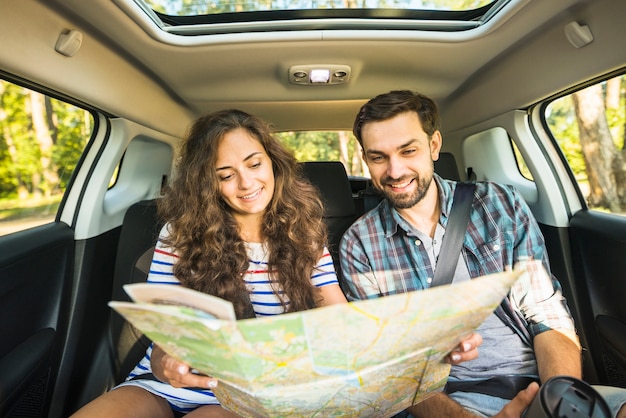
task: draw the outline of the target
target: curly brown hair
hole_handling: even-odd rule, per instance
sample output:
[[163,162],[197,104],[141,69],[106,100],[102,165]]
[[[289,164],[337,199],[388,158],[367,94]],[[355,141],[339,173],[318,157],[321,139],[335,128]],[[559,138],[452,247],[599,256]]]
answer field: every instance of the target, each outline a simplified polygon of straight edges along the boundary
[[184,286],[220,297],[233,302],[238,319],[255,317],[242,276],[250,265],[238,224],[221,196],[216,168],[218,146],[224,135],[236,129],[244,129],[262,144],[272,163],[275,182],[274,195],[263,217],[262,233],[269,249],[269,270],[272,278],[284,292],[286,299],[275,289],[287,311],[299,311],[315,307],[320,298],[319,291],[311,282],[311,275],[321,256],[326,242],[326,228],[323,219],[323,206],[317,190],[304,178],[300,167],[293,155],[273,136],[269,125],[260,119],[243,111],[231,109],[210,114],[200,118],[194,123],[181,147],[176,176],[170,185],[165,186],[158,206],[159,214],[168,224],[169,235],[164,239],[164,243],[174,248],[179,258],[173,269],[174,274]]

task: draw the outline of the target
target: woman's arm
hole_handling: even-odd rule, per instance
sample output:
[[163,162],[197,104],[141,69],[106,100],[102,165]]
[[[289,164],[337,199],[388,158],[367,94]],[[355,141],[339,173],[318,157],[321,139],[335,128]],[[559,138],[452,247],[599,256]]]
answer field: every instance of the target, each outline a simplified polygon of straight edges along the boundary
[[339,285],[335,284],[330,284],[332,285],[327,285],[320,288],[320,295],[322,296],[322,300],[318,303],[318,307],[332,305],[332,304],[347,303],[345,296],[341,289]]

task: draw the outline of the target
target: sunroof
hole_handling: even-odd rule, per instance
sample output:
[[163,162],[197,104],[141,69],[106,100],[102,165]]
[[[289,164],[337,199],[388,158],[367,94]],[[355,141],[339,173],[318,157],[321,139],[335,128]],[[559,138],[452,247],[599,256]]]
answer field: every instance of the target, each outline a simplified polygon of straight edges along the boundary
[[203,0],[143,0],[146,4],[156,12],[171,16],[192,16],[228,13],[263,11],[350,9],[381,9],[414,10],[461,11],[475,10],[492,3],[494,0],[432,0],[428,1],[410,0],[288,0],[261,0],[257,1],[243,0],[225,0],[221,1]]
[[225,33],[300,30],[381,29],[444,31],[461,31],[475,28],[483,24],[512,0],[433,0],[427,1],[411,0],[148,0],[132,0],[140,6],[161,29],[167,32],[180,35],[199,35]]

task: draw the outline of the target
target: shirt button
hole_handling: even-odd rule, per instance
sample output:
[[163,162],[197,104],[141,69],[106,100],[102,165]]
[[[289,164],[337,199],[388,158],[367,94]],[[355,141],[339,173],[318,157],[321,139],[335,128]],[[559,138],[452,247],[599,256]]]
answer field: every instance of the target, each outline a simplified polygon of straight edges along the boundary
[[500,249],[500,245],[496,244],[493,246],[493,249],[494,251],[498,251]]
[[418,246],[422,245],[421,244],[421,242],[419,239],[415,241],[415,245]]
[[426,280],[428,284],[429,282],[429,284],[433,282],[431,281],[434,280],[430,277],[429,276]]

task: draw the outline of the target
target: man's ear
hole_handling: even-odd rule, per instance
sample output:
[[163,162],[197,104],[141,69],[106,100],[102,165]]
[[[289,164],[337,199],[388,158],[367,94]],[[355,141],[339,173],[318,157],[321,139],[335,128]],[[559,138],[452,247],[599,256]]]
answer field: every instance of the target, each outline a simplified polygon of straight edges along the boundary
[[439,130],[438,130],[433,133],[433,134],[430,139],[429,144],[431,156],[432,161],[436,161],[439,159],[439,155],[442,145],[442,138],[441,134]]

